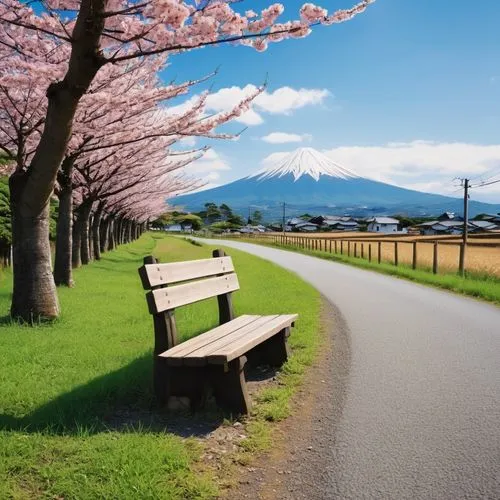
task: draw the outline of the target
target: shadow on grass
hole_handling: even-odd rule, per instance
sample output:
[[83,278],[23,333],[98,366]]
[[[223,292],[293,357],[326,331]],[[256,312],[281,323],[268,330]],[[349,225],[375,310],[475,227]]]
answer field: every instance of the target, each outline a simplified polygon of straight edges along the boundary
[[92,434],[108,431],[149,433],[154,432],[169,432],[184,437],[206,435],[222,424],[223,415],[215,410],[207,410],[191,415],[186,407],[175,410],[160,409],[156,405],[152,390],[152,364],[151,355],[144,355],[126,366],[92,381],[58,397],[21,418],[6,414],[0,414],[0,429],[26,432],[31,433],[42,432],[55,435],[69,435]]

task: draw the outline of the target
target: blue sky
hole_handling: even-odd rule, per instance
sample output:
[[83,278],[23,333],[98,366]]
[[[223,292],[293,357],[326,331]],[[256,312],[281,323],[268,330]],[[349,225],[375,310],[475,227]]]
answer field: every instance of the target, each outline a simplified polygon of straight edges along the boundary
[[[171,58],[171,65],[165,73],[165,79],[197,78],[219,67],[221,71],[211,83],[214,95],[211,101],[214,111],[224,109],[244,94],[248,84],[258,85],[268,79],[267,94],[257,101],[254,112],[228,127],[233,132],[249,125],[239,141],[216,141],[207,159],[193,166],[189,171],[206,179],[211,185],[222,184],[250,174],[297,147],[310,146],[325,152],[334,159],[361,175],[417,189],[448,194],[456,190],[452,179],[457,176],[469,176],[481,180],[500,172],[500,28],[500,1],[484,0],[479,8],[470,0],[377,0],[364,14],[345,24],[316,28],[308,38],[271,44],[266,52],[258,53],[251,48],[230,46],[204,49]],[[473,191],[473,198],[500,203],[500,184]],[[356,0],[325,0],[316,2],[330,10],[351,6]],[[303,2],[286,1],[285,17],[294,17]],[[242,1],[242,9],[267,7],[268,1]]]

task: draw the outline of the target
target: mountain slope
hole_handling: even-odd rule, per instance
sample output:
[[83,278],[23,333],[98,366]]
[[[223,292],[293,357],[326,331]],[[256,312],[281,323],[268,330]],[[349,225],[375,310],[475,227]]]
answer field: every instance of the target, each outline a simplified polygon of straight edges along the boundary
[[[219,205],[225,203],[242,214],[246,214],[248,210],[262,209],[267,219],[281,214],[281,206],[284,201],[287,205],[287,214],[292,215],[306,212],[321,213],[348,213],[353,215],[386,214],[405,213],[411,215],[437,215],[445,211],[463,212],[461,199],[407,189],[360,177],[311,148],[302,148],[290,154],[279,164],[256,174],[216,188],[175,198],[169,202],[193,211],[202,210],[206,202],[213,202]],[[470,206],[471,215],[484,212],[493,213],[500,212],[500,205],[495,205],[471,201]]]

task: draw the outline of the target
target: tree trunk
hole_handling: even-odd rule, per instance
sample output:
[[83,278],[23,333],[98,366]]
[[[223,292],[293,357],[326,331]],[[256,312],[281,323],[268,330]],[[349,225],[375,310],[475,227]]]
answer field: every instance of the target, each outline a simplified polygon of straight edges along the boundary
[[94,259],[93,242],[92,231],[94,215],[92,214],[89,215],[88,224],[88,238],[89,262],[93,260]]
[[131,228],[132,230],[132,223],[129,219],[126,221],[125,232],[126,243],[130,243],[132,240],[132,233]]
[[72,262],[73,268],[81,267],[82,263],[89,263],[83,261],[82,248],[86,246],[87,250],[86,255],[88,259],[88,221],[92,205],[92,201],[87,199],[75,210],[75,218],[73,228]]
[[54,269],[54,278],[57,286],[67,286],[72,287],[74,284],[72,274],[72,229],[73,221],[72,198],[72,185],[71,176],[72,166],[63,162],[62,171],[58,177],[60,188],[58,195],[59,201],[59,207],[56,231],[56,249]]
[[116,230],[116,246],[121,245],[123,242],[123,229],[124,221],[123,217],[119,217]]
[[97,72],[105,61],[99,50],[99,43],[104,26],[105,0],[82,0],[72,34],[72,47],[67,72],[62,80],[49,85],[47,92],[48,104],[44,128],[27,172],[23,170],[16,171],[10,178],[12,214],[13,223],[14,285],[11,309],[12,316],[31,322],[39,318],[53,318],[59,315],[59,306],[54,279],[52,274],[49,238],[49,202],[53,192],[58,170],[64,157],[71,132],[72,123],[79,101],[90,85]]
[[108,246],[108,250],[110,251],[115,249],[116,247],[116,236],[115,238],[116,232],[115,234],[116,221],[114,216],[110,215],[109,218],[108,238],[109,238]]
[[87,199],[79,208],[78,218],[81,218],[81,259],[82,265],[86,265],[90,262],[91,258],[89,243],[90,225],[90,221],[89,221],[93,202]]
[[18,174],[11,176],[10,183],[12,223],[13,253],[14,274],[13,278],[13,292],[11,308],[11,314],[13,318],[20,319],[32,324],[41,319],[53,319],[59,315],[59,304],[51,266],[51,254],[49,240],[49,202],[37,217],[26,215],[22,200],[18,195],[23,191],[26,174]]
[[100,202],[95,213],[94,212],[92,227],[92,238],[94,258],[96,260],[100,260],[101,258],[100,228],[101,224],[102,216],[104,204]]
[[75,212],[75,217],[72,229],[72,268],[78,268],[82,266],[81,257],[81,241],[82,225],[81,220]]
[[99,230],[100,232],[100,253],[108,251],[109,247],[109,240],[110,220],[110,216],[102,217]]

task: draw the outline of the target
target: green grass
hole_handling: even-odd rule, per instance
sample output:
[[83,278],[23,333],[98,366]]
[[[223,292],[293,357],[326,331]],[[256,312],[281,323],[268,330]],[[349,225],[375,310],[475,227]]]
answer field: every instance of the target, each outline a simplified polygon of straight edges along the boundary
[[500,279],[494,276],[469,273],[464,278],[456,273],[445,273],[433,274],[431,269],[419,269],[415,270],[410,266],[401,263],[397,267],[390,263],[384,263],[370,262],[366,259],[338,254],[331,254],[324,251],[304,249],[300,247],[292,245],[283,246],[278,243],[246,238],[237,240],[259,244],[296,252],[350,265],[397,277],[461,294],[500,304]]
[[[151,382],[153,330],[137,271],[144,255],[154,253],[162,262],[211,257],[212,247],[194,245],[185,240],[148,233],[138,241],[105,255],[102,260],[75,271],[76,289],[59,289],[63,315],[54,323],[29,327],[10,322],[7,315],[10,301],[11,277],[7,270],[0,277],[0,313],[2,324],[0,331],[2,362],[0,369],[0,498],[160,498],[173,499],[212,498],[218,493],[215,478],[211,472],[200,473],[201,440],[183,437],[177,426],[173,428],[174,414],[154,408]],[[297,312],[301,315],[290,339],[294,354],[279,376],[280,384],[261,393],[247,427],[248,436],[241,454],[242,462],[255,451],[270,445],[272,425],[267,422],[281,419],[290,413],[290,400],[307,366],[312,362],[319,345],[319,294],[297,277],[270,263],[228,248],[234,260],[242,289],[234,294],[235,312],[259,314]],[[215,325],[217,321],[217,307],[214,299],[177,310],[178,329],[183,340]],[[184,416],[187,425],[206,420],[220,426],[221,416],[202,413],[194,417]]]

